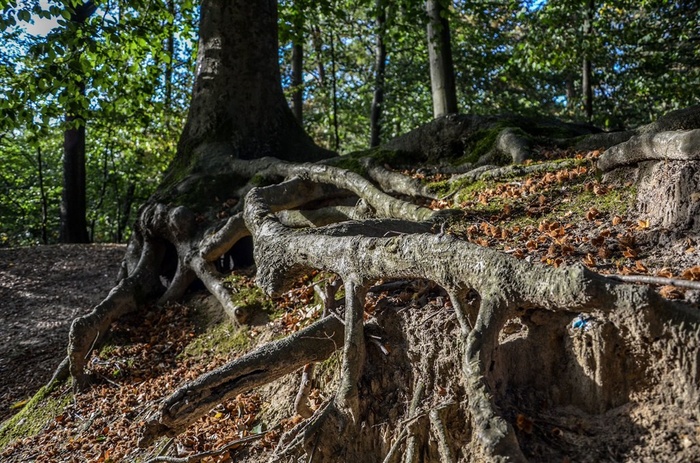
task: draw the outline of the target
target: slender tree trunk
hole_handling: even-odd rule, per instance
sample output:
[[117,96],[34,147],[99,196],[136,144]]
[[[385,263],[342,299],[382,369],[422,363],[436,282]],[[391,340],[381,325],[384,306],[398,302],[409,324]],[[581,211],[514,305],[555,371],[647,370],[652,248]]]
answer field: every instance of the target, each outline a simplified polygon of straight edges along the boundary
[[39,180],[39,184],[41,203],[41,235],[43,244],[48,244],[47,222],[48,220],[48,202],[45,188],[43,170],[43,161],[41,148],[38,146],[37,151],[38,174]]
[[574,105],[576,97],[575,86],[575,74],[571,75],[567,73],[565,79],[566,79],[565,83],[566,87],[566,105],[567,109],[571,109]]
[[127,184],[127,188],[121,205],[117,205],[119,215],[116,233],[116,242],[121,243],[124,238],[124,233],[129,225],[130,214],[135,195],[136,184],[132,181]]
[[[584,55],[582,69],[582,88],[584,99],[584,108],[587,122],[591,123],[593,115],[593,102],[592,79],[592,64],[590,58],[590,44],[584,46]],[[595,6],[594,0],[589,0],[587,5],[586,18],[584,22],[584,41],[588,42],[590,40],[592,33],[592,24]]]
[[454,70],[452,59],[449,25],[445,8],[439,0],[426,0],[426,8],[428,19],[427,31],[433,108],[434,117],[438,118],[444,115],[458,112],[455,83]]
[[291,82],[293,90],[292,95],[292,111],[299,124],[303,126],[303,46],[301,42],[293,43],[292,50],[292,80]]
[[[89,242],[86,217],[86,182],[85,165],[86,161],[85,144],[85,122],[79,102],[74,102],[65,118],[67,128],[64,133],[63,178],[63,188],[61,206],[60,241],[66,243],[82,243]],[[95,6],[92,1],[88,1],[75,8],[71,12],[71,22],[78,27],[95,11]],[[76,85],[82,97],[85,93],[85,86],[82,80]]]
[[370,123],[370,146],[374,147],[379,145],[381,140],[381,122],[383,108],[385,79],[386,55],[386,46],[384,40],[386,16],[386,12],[383,0],[376,0],[375,6],[377,11],[375,49],[375,82],[373,99],[371,108]]
[[337,152],[340,148],[338,113],[337,90],[336,61],[335,46],[334,34],[332,30],[330,32],[330,43],[331,63],[332,79],[331,77],[332,91],[332,124],[334,136],[334,148]]
[[63,187],[61,205],[61,220],[60,241],[64,243],[85,243],[89,242],[86,217],[86,182],[85,165],[86,161],[85,148],[85,121],[79,116],[69,115],[65,118],[67,125],[79,120],[80,126],[64,130]]
[[92,207],[93,213],[90,221],[89,234],[91,240],[94,241],[96,224],[98,212],[102,209],[108,186],[109,178],[109,160],[112,156],[111,135],[111,126],[107,133],[110,140],[104,152],[102,168],[102,181],[96,204],[94,202]]
[[317,62],[317,71],[318,75],[319,83],[321,87],[325,87],[326,82],[325,71],[325,67],[322,58],[323,54],[321,34],[320,28],[315,24],[312,29],[312,39]]
[[[166,111],[170,112],[172,104],[172,80],[174,56],[174,28],[170,27],[170,32],[167,39],[166,46],[166,51],[170,61],[166,62],[164,74],[165,86],[165,105]],[[168,0],[167,6],[170,13],[174,19],[175,9],[174,0]]]

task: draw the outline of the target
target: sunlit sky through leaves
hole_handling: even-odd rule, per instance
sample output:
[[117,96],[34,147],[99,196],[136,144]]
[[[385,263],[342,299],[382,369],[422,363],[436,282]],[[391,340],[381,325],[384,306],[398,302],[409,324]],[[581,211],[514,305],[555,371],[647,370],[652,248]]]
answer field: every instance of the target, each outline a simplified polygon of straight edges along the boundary
[[[55,17],[48,19],[39,17],[33,14],[29,22],[22,21],[18,21],[18,27],[25,30],[29,34],[37,36],[45,36],[53,29],[58,26],[58,22],[59,18]],[[50,5],[50,2],[46,0],[40,0],[39,4],[41,5],[42,9],[48,9]]]

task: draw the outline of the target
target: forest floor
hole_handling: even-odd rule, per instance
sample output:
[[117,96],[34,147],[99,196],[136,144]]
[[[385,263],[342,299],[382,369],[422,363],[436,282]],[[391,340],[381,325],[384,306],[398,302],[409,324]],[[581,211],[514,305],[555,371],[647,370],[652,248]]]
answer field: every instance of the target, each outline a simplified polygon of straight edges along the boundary
[[[252,282],[250,271],[232,274],[231,283],[263,300],[264,318],[240,329],[225,321],[210,297],[193,292],[183,304],[171,304],[164,308],[148,307],[140,314],[115,322],[108,345],[92,353],[89,367],[97,382],[91,389],[72,398],[68,384],[53,393],[45,406],[44,421],[16,436],[0,436],[0,461],[89,461],[93,462],[144,461],[157,455],[184,457],[235,443],[217,456],[207,457],[204,462],[263,461],[284,431],[303,420],[291,410],[299,375],[291,375],[257,390],[223,402],[179,436],[162,440],[148,451],[137,449],[140,428],[152,408],[180,385],[272,339],[277,339],[313,322],[322,310],[312,287],[324,274],[307,276],[290,292],[275,300],[264,299]],[[697,236],[674,236],[672,231],[658,229],[635,213],[633,186],[607,184],[593,173],[590,153],[579,153],[580,164],[548,172],[474,184],[441,201],[426,202],[431,208],[460,208],[466,216],[443,231],[473,243],[498,249],[519,258],[556,266],[580,263],[603,274],[644,275],[700,281],[700,243]],[[29,397],[47,380],[65,348],[69,322],[101,300],[111,287],[125,247],[110,245],[0,249],[0,337],[1,419],[13,413],[12,404]],[[534,416],[525,411],[514,416],[514,424],[531,461],[691,461],[700,455],[700,425],[684,419],[680,413],[650,399],[640,405],[633,401],[601,415]],[[439,288],[426,286],[425,282],[414,281],[372,292],[365,305],[366,317],[380,317],[391,312],[402,323],[417,323],[417,331],[451,332],[456,326],[449,299]],[[331,397],[339,369],[337,354],[317,367],[316,385],[309,398],[312,409]],[[663,285],[657,288],[664,297],[698,303],[698,291]]]
[[88,312],[103,299],[116,282],[117,273],[126,248],[122,245],[106,244],[77,244],[14,248],[0,248],[0,422],[17,411],[14,407],[30,397],[50,379],[66,348],[70,324],[73,319]]

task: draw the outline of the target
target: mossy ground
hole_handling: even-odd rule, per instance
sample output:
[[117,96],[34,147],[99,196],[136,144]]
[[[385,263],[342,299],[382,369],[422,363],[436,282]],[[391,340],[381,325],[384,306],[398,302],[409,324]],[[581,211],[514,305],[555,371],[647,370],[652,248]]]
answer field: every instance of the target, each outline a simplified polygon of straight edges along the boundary
[[17,414],[3,423],[0,429],[0,450],[16,439],[34,436],[60,416],[65,406],[71,403],[73,397],[68,383],[63,385],[46,386],[39,390],[27,403],[22,405]]

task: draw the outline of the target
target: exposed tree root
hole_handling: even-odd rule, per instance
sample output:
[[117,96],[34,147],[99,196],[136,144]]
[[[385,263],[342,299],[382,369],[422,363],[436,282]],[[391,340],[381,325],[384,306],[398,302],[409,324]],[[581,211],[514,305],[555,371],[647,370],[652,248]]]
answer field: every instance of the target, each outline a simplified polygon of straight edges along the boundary
[[421,197],[431,199],[438,199],[437,195],[429,190],[424,184],[412,178],[379,165],[370,158],[364,158],[363,163],[369,177],[379,185],[383,191],[393,194],[401,194],[410,196],[414,198]]
[[615,280],[632,283],[637,283],[655,285],[664,285],[687,288],[696,290],[700,290],[700,282],[680,279],[656,277],[645,275],[607,275],[607,277]]
[[[697,323],[697,315],[685,306],[664,300],[647,288],[617,283],[579,266],[557,269],[517,260],[496,251],[467,243],[449,235],[405,234],[389,237],[363,233],[383,222],[351,223],[305,230],[293,230],[284,226],[275,215],[273,205],[291,192],[288,184],[252,189],[246,199],[245,222],[253,236],[258,267],[257,284],[272,295],[288,289],[298,273],[308,269],[320,269],[340,275],[346,287],[345,333],[341,382],[333,407],[341,423],[357,425],[360,413],[357,387],[365,356],[362,316],[365,294],[376,279],[426,278],[447,289],[453,301],[464,337],[463,374],[475,440],[486,458],[525,461],[513,428],[498,412],[494,405],[487,376],[487,366],[492,364],[499,334],[508,319],[529,308],[576,313],[636,310],[662,328],[665,321]],[[164,402],[158,415],[148,425],[147,437],[177,433],[220,401],[255,385],[264,383],[332,352],[338,346],[327,341],[321,354],[319,336],[307,334],[324,324],[334,323],[332,329],[336,333],[342,329],[332,316],[291,337],[248,355],[183,387]],[[376,208],[395,218],[399,209],[414,217],[432,217],[414,209],[383,207],[375,192],[367,196]],[[338,178],[335,174],[326,177],[326,169],[312,169],[312,174],[305,173],[306,178],[328,182]],[[421,437],[410,435],[407,444],[407,455],[418,441]],[[479,295],[478,308],[465,298],[471,291]],[[445,443],[440,451],[449,459],[449,445]],[[440,433],[439,419],[434,417],[435,433]],[[350,185],[341,179],[343,188]]]
[[490,165],[482,166],[453,178],[453,182],[458,180],[464,183],[473,183],[482,180],[494,180],[496,181],[511,177],[519,177],[531,174],[555,170],[575,167],[580,161],[572,159],[562,160],[563,161],[547,162],[530,165],[510,165],[502,167],[494,166]]
[[91,351],[103,341],[112,322],[123,315],[137,309],[146,299],[150,295],[156,294],[160,288],[159,283],[154,280],[156,264],[162,260],[164,250],[162,246],[146,241],[143,246],[142,257],[134,272],[128,277],[122,280],[109,294],[105,300],[93,309],[89,314],[75,319],[72,324],[69,335],[68,356],[71,374],[74,380],[74,388],[83,389],[90,383],[90,379],[85,370]]
[[[363,403],[359,386],[366,358],[364,316],[365,296],[378,279],[428,279],[448,292],[459,324],[461,379],[474,456],[491,461],[526,461],[515,429],[494,403],[493,365],[500,361],[499,338],[508,321],[530,311],[566,324],[579,313],[642,317],[651,338],[663,337],[665,323],[697,325],[700,318],[689,306],[667,301],[648,288],[626,284],[601,276],[579,265],[559,269],[518,260],[497,251],[464,242],[451,235],[429,233],[433,226],[451,212],[436,212],[391,197],[359,175],[328,165],[292,164],[267,158],[255,161],[231,161],[232,168],[243,175],[262,177],[282,182],[265,187],[249,187],[242,211],[202,234],[191,211],[152,204],[143,210],[140,229],[144,237],[140,263],[91,314],[75,321],[71,331],[70,370],[79,386],[86,384],[84,370],[91,347],[103,337],[113,319],[138,307],[142,296],[160,295],[165,290],[164,300],[180,296],[196,275],[235,320],[237,315],[227,290],[222,286],[214,262],[244,236],[252,235],[257,266],[256,283],[269,294],[278,294],[290,288],[299,275],[315,268],[339,275],[345,287],[344,322],[331,315],[284,339],[268,344],[181,387],[165,400],[145,427],[141,445],[147,445],[160,436],[177,434],[221,401],[326,358],[342,346],[343,352],[340,384],[332,402],[325,409],[317,411],[277,455],[302,446],[309,452],[310,441],[325,447],[342,432],[357,437],[362,431]],[[418,381],[409,415],[422,423],[421,430],[401,431],[398,441],[405,441],[404,462],[418,461],[431,429],[441,461],[457,460],[439,408],[418,413],[422,387]],[[346,200],[350,194],[364,210],[355,216],[373,218],[301,229],[289,225],[297,223],[279,212],[291,209],[336,207],[328,202]],[[177,265],[166,290],[152,276],[160,274],[166,246],[161,241],[169,242],[177,253]],[[396,442],[385,458],[393,462]],[[328,450],[321,459],[331,462]],[[315,225],[324,220],[308,220]]]
[[217,457],[222,455],[245,444],[253,442],[262,439],[267,434],[275,429],[274,428],[264,432],[252,435],[233,441],[215,450],[203,452],[184,457],[157,456],[146,461],[146,463],[197,463],[205,459],[210,458]]
[[603,171],[608,171],[625,165],[636,164],[640,162],[653,160],[660,161],[685,161],[700,160],[700,129],[695,130],[653,133],[646,133],[632,138],[628,141],[615,146],[609,149],[598,159],[597,166]]
[[238,394],[264,384],[298,369],[308,363],[324,360],[343,345],[344,330],[342,323],[334,317],[327,317],[286,338],[266,345],[252,352],[206,374],[179,389],[162,402],[159,412],[147,423],[140,445],[148,445],[156,438],[162,435],[176,435],[197,419],[219,403]]

